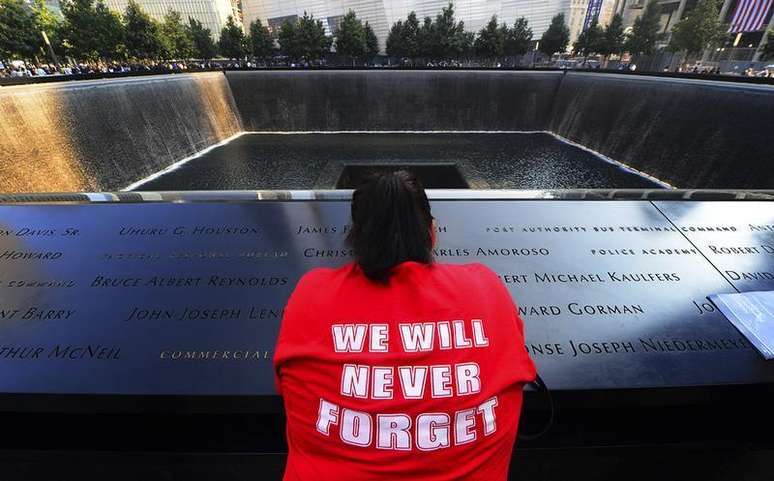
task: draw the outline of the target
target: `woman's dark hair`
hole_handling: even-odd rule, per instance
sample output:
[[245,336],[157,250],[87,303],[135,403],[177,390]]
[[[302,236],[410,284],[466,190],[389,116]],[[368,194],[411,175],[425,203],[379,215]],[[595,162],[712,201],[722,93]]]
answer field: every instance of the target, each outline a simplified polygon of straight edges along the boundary
[[414,175],[404,170],[374,173],[368,176],[354,192],[351,205],[352,225],[347,236],[347,242],[354,251],[355,261],[369,279],[385,284],[389,279],[393,267],[405,261],[414,261],[428,264],[432,262],[432,239],[431,235],[432,217],[429,203],[421,183]]

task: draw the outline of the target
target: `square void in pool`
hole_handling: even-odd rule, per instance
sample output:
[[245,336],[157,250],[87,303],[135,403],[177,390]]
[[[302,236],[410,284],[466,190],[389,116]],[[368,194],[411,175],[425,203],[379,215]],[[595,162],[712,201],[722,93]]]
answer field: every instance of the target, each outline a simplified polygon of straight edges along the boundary
[[659,188],[658,184],[638,174],[628,171],[592,152],[564,142],[546,133],[467,133],[463,132],[391,133],[372,132],[368,133],[294,134],[247,133],[225,144],[182,162],[175,168],[152,176],[132,188],[147,191],[180,190],[252,190],[329,189],[355,186],[358,176],[368,168],[408,167],[416,172],[427,188],[528,189],[606,188]]
[[354,189],[370,174],[378,172],[405,170],[414,174],[420,181],[425,188],[436,189],[446,188],[453,189],[465,189],[470,188],[455,164],[392,164],[386,165],[364,164],[355,164],[353,165],[345,165],[336,183],[336,189]]

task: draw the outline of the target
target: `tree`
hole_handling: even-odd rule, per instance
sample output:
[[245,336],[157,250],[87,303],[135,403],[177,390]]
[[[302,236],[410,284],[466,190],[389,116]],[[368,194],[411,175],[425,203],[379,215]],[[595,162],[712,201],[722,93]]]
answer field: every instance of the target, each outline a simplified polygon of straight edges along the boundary
[[372,57],[376,56],[379,52],[379,47],[378,40],[370,24],[366,20],[364,27],[366,39],[366,56]]
[[546,55],[550,57],[557,52],[563,52],[566,50],[570,35],[569,30],[565,23],[564,14],[561,13],[554,16],[548,28],[544,33],[539,43],[539,50]]
[[264,59],[273,55],[274,51],[274,39],[267,26],[262,25],[261,19],[257,19],[250,24],[250,34],[249,41],[253,56],[260,59]]
[[38,43],[43,50],[48,50],[42,33],[44,33],[49,40],[52,50],[58,54],[63,54],[60,35],[62,26],[60,18],[53,13],[46,5],[44,0],[33,0],[31,10],[36,27]]
[[321,20],[316,20],[305,12],[304,15],[295,22],[286,21],[281,28],[278,37],[278,41],[280,45],[280,50],[286,55],[295,60],[299,60],[305,58],[308,60],[317,60],[330,51],[331,39],[325,35],[324,27]]
[[281,26],[278,35],[278,42],[280,50],[283,54],[295,60],[301,58],[303,55],[300,48],[296,26],[297,22],[293,22],[286,20]]
[[604,38],[604,30],[599,26],[597,17],[594,17],[591,22],[588,29],[586,31],[586,40],[588,53],[598,53],[603,48]]
[[473,44],[477,55],[486,58],[499,58],[503,56],[505,48],[505,43],[508,30],[504,23],[502,26],[498,25],[497,16],[493,15],[487,24],[478,32],[478,36]]
[[585,57],[592,53],[599,53],[599,51],[602,46],[604,33],[597,23],[597,18],[593,18],[591,23],[588,28],[579,35],[573,47],[575,53],[583,55]]
[[473,32],[467,31],[463,29],[460,33],[458,43],[459,49],[458,56],[462,56],[469,55],[473,52],[473,46],[475,38],[475,34]]
[[414,11],[411,11],[408,15],[402,32],[404,44],[407,52],[407,57],[414,58],[420,55],[419,33],[420,29],[420,23]]
[[129,0],[124,15],[124,26],[126,34],[126,46],[128,54],[132,57],[143,59],[157,59],[163,57],[165,52],[161,31],[161,27],[158,22],[152,18],[133,0]]
[[385,46],[387,55],[391,57],[407,57],[407,49],[404,43],[404,34],[403,36],[404,25],[402,20],[397,20],[391,27],[387,37]]
[[[127,53],[126,40],[126,32],[124,26],[121,21],[121,16],[117,13],[109,9],[102,0],[98,0],[94,6],[95,16],[93,28],[93,32],[96,43],[96,50],[100,58],[111,60],[118,60],[126,58]],[[157,36],[156,41],[159,48],[161,44]]]
[[192,18],[189,18],[189,23],[187,27],[188,33],[192,41],[192,53],[193,57],[207,60],[213,58],[217,53],[217,48],[212,38],[212,33],[209,29],[205,28],[201,22]]
[[418,25],[416,38],[417,42],[417,56],[426,58],[435,56],[438,49],[436,36],[434,30],[432,17],[426,16],[420,25]]
[[299,20],[298,25],[300,34],[301,44],[303,48],[305,57],[310,60],[317,60],[323,57],[325,54],[330,52],[330,48],[332,44],[332,39],[326,36],[323,23],[320,19],[316,20],[305,12],[303,16]]
[[698,0],[694,8],[673,26],[671,38],[668,47],[673,52],[683,51],[689,55],[698,55],[707,48],[724,39],[727,35],[726,30],[721,24],[718,18],[722,0]]
[[505,41],[505,46],[504,53],[509,56],[525,55],[529,50],[533,35],[532,29],[528,25],[528,19],[521,17],[516,20],[512,28],[508,29]]
[[32,14],[25,8],[22,0],[0,0],[0,56],[9,59],[17,58],[30,59],[38,53],[39,37],[35,20]]
[[189,30],[184,26],[179,12],[170,10],[165,16],[161,25],[161,31],[166,57],[172,59],[183,59],[192,58],[194,51],[194,45],[192,37]]
[[245,57],[247,51],[246,44],[246,39],[242,28],[236,24],[233,16],[229,15],[227,19],[226,25],[222,28],[218,46],[220,54],[227,58],[240,60]]
[[356,16],[355,11],[349,10],[345,15],[336,34],[336,50],[338,54],[354,57],[359,57],[364,55],[366,51],[366,39],[365,30],[361,22]]
[[589,42],[588,40],[587,31],[583,30],[578,36],[576,40],[573,44],[573,54],[577,56],[578,55],[585,55],[588,50],[588,46]]
[[[435,21],[429,24],[429,28],[427,32],[432,42],[430,51],[438,58],[458,57],[463,54],[468,52],[472,47],[474,34],[465,31],[464,22],[462,21],[457,22],[454,16],[454,4],[450,2],[436,17]],[[427,25],[427,18],[424,23]]]
[[612,54],[620,54],[623,50],[626,37],[624,33],[622,16],[619,14],[615,14],[603,32],[602,38],[598,48],[598,52],[605,57],[605,66],[607,63],[607,58]]
[[93,0],[68,0],[61,4],[64,19],[60,33],[63,47],[68,55],[80,60],[94,61],[99,59],[116,60],[125,58],[126,54],[125,37],[125,31],[121,19],[117,13],[111,11],[100,1],[95,4]]
[[624,48],[634,55],[640,54],[647,55],[652,54],[655,50],[656,43],[663,38],[663,34],[659,32],[660,28],[659,13],[657,2],[652,1],[648,3],[642,15],[635,20],[632,29],[625,42]]

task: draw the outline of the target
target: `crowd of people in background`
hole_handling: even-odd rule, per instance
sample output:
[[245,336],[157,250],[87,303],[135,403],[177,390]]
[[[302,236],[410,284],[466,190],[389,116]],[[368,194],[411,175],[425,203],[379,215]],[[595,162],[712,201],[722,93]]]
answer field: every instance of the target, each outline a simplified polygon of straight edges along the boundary
[[774,68],[771,66],[767,66],[760,70],[757,70],[751,67],[745,69],[743,75],[747,77],[757,77],[770,78],[774,78]]
[[58,66],[50,64],[30,64],[18,61],[7,65],[0,62],[0,78],[41,77],[62,75],[66,76],[81,75],[113,74],[128,73],[171,73],[188,71],[209,70],[227,68],[237,68],[241,65],[235,62],[189,61],[157,62],[150,61],[144,62],[100,62],[67,64]]
[[[231,69],[282,68],[315,68],[331,66],[323,59],[312,61],[293,61],[284,56],[279,58],[246,61],[224,60],[194,60],[163,62],[148,61],[138,62],[100,62],[65,64],[58,66],[46,63],[37,64],[18,61],[7,64],[0,62],[0,79],[35,78],[57,76],[89,76],[111,74],[124,74],[179,73],[191,71],[199,71]],[[460,60],[433,60],[417,65],[408,58],[393,59],[389,62],[369,61],[346,66],[360,68],[393,68],[397,67],[446,68],[479,68],[483,66],[476,62],[464,62]],[[602,65],[597,61],[591,60],[570,61],[565,58],[544,63],[540,67],[567,69],[600,70]],[[672,69],[665,67],[663,73],[682,73],[706,75],[719,75],[728,73],[722,72],[718,66],[696,66],[686,67],[678,66]],[[737,74],[745,77],[774,78],[774,68],[770,64],[760,69],[749,67]],[[635,63],[618,63],[614,66],[608,64],[608,69],[633,72],[638,69]],[[500,62],[484,65],[488,68],[510,68],[511,66]]]
[[[278,67],[303,68],[322,67],[327,65],[324,59],[317,61],[292,61],[286,58],[243,61],[217,59],[213,60],[193,60],[162,62],[151,61],[135,62],[97,62],[66,64],[57,66],[49,63],[34,64],[17,61],[7,64],[0,62],[0,79],[9,78],[91,75],[111,74],[178,73],[190,71],[199,71],[231,69],[277,68]],[[357,67],[365,67],[374,66],[374,63],[365,63]]]
[[[728,72],[721,72],[720,66],[709,66],[695,65],[691,67],[685,68],[678,66],[672,70],[667,67],[664,68],[664,72],[685,73],[708,75],[732,74]],[[774,77],[774,71],[769,64],[762,68],[748,67],[740,74],[745,77],[752,77],[767,78]]]

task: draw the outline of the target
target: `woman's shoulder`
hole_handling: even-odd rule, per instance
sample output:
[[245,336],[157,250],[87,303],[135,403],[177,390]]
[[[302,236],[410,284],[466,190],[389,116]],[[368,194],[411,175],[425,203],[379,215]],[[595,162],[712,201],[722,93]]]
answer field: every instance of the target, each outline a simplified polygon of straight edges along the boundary
[[297,287],[313,284],[324,281],[325,279],[330,277],[334,273],[336,269],[327,267],[314,267],[305,272],[300,278],[298,282]]
[[438,274],[452,282],[459,283],[463,283],[467,285],[482,288],[492,288],[494,284],[500,284],[499,275],[489,267],[479,262],[471,262],[462,264],[440,263],[434,263],[434,269]]
[[330,282],[337,277],[346,276],[354,268],[353,263],[350,262],[339,267],[315,267],[309,270],[302,275],[297,284],[296,288],[313,288],[317,286],[324,285]]

